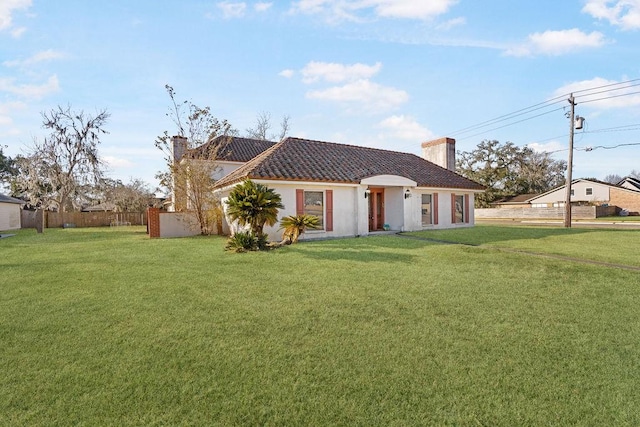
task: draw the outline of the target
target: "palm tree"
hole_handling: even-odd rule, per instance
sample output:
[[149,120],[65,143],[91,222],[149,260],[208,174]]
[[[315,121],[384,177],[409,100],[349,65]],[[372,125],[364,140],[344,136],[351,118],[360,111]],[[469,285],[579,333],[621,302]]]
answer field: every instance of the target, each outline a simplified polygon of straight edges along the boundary
[[283,244],[289,244],[296,243],[300,235],[304,233],[308,229],[319,229],[319,219],[317,216],[304,214],[304,215],[287,216],[281,219],[280,224],[281,225],[280,229],[284,229],[283,236]]
[[226,202],[228,208],[227,213],[232,220],[237,221],[241,226],[248,225],[255,236],[262,236],[264,225],[273,226],[277,221],[278,210],[284,208],[284,206],[281,201],[281,196],[272,189],[264,185],[255,183],[249,179],[247,179],[232,190]]

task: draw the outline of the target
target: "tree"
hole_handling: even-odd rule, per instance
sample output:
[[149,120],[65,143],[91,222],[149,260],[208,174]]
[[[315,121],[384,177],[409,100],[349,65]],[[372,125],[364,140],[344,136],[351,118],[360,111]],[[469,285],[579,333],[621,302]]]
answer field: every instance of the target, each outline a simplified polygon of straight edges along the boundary
[[3,146],[0,146],[0,189],[4,186],[8,187],[15,178],[18,172],[16,165],[15,160],[8,156],[4,154],[3,150]]
[[272,189],[262,184],[258,184],[248,179],[242,183],[234,187],[226,201],[227,207],[227,214],[233,221],[237,221],[240,226],[249,226],[253,234],[258,237],[263,236],[263,229],[265,225],[273,226],[277,221],[277,214],[284,206],[281,201],[281,196]]
[[620,176],[616,174],[609,174],[604,177],[603,182],[614,184],[616,184],[622,180],[623,178]]
[[65,108],[59,106],[51,111],[42,113],[43,127],[51,133],[40,142],[36,140],[28,155],[17,159],[18,173],[16,180],[16,190],[28,199],[31,205],[47,209],[56,209],[63,212],[71,209],[80,210],[86,190],[101,179],[104,173],[104,165],[97,153],[101,135],[107,133],[104,127],[110,115],[106,110],[99,111],[95,116],[86,114],[82,111],[72,111],[70,105]]
[[139,179],[132,179],[126,184],[120,180],[116,180],[105,178],[97,189],[96,201],[100,203],[113,203],[117,212],[142,212],[153,203],[154,195],[148,185],[143,181]]
[[[170,136],[167,130],[155,140],[155,146],[164,153],[167,166],[167,170],[157,173],[156,178],[160,179],[160,184],[172,194],[175,211],[194,211],[202,234],[210,234],[214,232],[214,224],[221,228],[221,213],[220,202],[212,190],[215,183],[214,176],[218,169],[215,163],[209,160],[215,159],[216,151],[221,149],[219,144],[213,152],[208,153],[209,157],[205,159],[191,158],[187,156],[178,157],[174,151],[174,136]],[[176,126],[176,131],[174,135],[180,137],[186,145],[185,151],[208,142],[219,136],[225,136],[237,133],[226,120],[220,120],[213,115],[209,107],[200,107],[189,101],[177,102],[174,88],[166,84],[165,88],[170,98],[171,106],[167,116],[171,118]]]
[[288,116],[283,116],[280,126],[280,134],[270,134],[268,133],[271,128],[271,114],[267,112],[263,112],[258,115],[254,127],[246,129],[246,134],[248,138],[264,140],[280,141],[286,137],[289,131],[290,123],[289,125],[290,117]]
[[496,140],[491,141],[485,140],[480,143],[475,150],[468,152],[458,152],[456,163],[456,169],[458,173],[483,185],[487,188],[486,192],[476,196],[476,207],[487,207],[498,198],[521,194],[545,192],[563,183],[566,166],[566,162],[552,159],[549,153],[536,152],[527,147],[519,147],[510,142],[502,144]]

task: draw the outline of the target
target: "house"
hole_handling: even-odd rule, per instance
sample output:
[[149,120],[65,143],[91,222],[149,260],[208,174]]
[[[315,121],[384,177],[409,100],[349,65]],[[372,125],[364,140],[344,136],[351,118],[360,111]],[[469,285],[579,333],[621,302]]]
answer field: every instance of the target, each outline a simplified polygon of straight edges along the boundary
[[539,195],[532,192],[532,194],[524,194],[513,196],[507,197],[497,200],[491,204],[491,208],[530,208],[531,206],[530,200]]
[[0,194],[0,231],[13,230],[21,228],[21,213],[22,207],[26,202],[15,198]]
[[[485,190],[483,186],[455,173],[455,139],[444,138],[422,144],[423,157],[408,153],[289,137],[279,142],[259,141],[243,138],[226,137],[182,153],[183,157],[200,160],[211,159],[210,154],[214,152],[220,175],[215,187],[223,203],[235,185],[247,179],[267,185],[280,194],[285,208],[280,211],[280,217],[299,214],[313,214],[320,218],[321,230],[309,230],[303,237],[307,239],[331,237],[362,236],[385,230],[408,231],[436,228],[467,227],[474,224],[474,195]],[[264,228],[270,239],[277,240],[282,235],[277,226]],[[226,234],[232,231],[227,219],[222,226]],[[178,153],[182,147],[178,141]]]
[[640,179],[634,177],[628,176],[630,177],[626,177],[616,184],[618,186],[634,190],[640,191]]
[[[586,179],[577,179],[572,181],[571,190],[571,203],[577,205],[583,204],[588,205],[603,205],[616,206],[621,209],[624,209],[631,213],[635,213],[640,212],[640,190],[599,181]],[[566,197],[566,185],[564,185],[530,199],[529,198],[532,208],[547,207],[560,207],[564,206]]]

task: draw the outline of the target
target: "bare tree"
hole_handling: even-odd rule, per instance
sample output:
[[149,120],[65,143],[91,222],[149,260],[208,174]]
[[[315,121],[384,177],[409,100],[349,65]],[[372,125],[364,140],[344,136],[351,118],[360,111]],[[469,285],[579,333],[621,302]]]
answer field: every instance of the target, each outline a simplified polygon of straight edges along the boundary
[[607,183],[616,184],[622,180],[622,177],[616,174],[609,174],[604,177],[603,181]]
[[42,113],[44,128],[50,130],[50,134],[41,141],[35,140],[29,154],[17,160],[19,172],[15,182],[18,192],[27,197],[31,205],[46,208],[58,209],[63,212],[73,209],[80,210],[86,189],[100,180],[104,173],[104,165],[97,153],[101,135],[107,133],[104,127],[110,115],[106,110],[99,111],[95,116],[86,114],[82,111],[72,111],[70,105],[65,108],[59,106],[55,109]]
[[280,141],[286,137],[290,129],[289,118],[291,117],[284,115],[280,124],[280,130],[279,134],[274,134],[276,133],[269,134],[269,130],[271,129],[271,114],[268,112],[263,112],[258,114],[254,127],[246,129],[246,134],[248,138],[263,140],[275,140]]
[[[238,133],[232,127],[228,121],[219,119],[213,116],[209,107],[200,107],[189,101],[177,102],[174,88],[167,84],[165,88],[170,98],[171,105],[167,116],[172,120],[176,127],[176,132],[171,135],[168,131],[164,131],[162,135],[158,136],[155,142],[156,147],[164,153],[167,166],[167,170],[157,173],[156,178],[160,179],[160,184],[172,194],[175,211],[189,211],[194,212],[202,234],[210,234],[216,231],[215,227],[221,228],[221,212],[220,203],[213,191],[215,181],[214,177],[218,169],[214,160],[220,144],[207,151],[207,158],[195,158],[189,155],[189,150],[209,142],[220,136],[229,136]],[[177,136],[185,144],[180,153],[176,153],[174,145]]]

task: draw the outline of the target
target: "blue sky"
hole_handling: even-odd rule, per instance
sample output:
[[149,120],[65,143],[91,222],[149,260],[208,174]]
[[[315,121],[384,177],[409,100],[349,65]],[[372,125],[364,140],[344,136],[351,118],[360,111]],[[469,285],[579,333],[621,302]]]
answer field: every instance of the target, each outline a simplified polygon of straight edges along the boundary
[[[24,152],[34,139],[43,137],[40,112],[62,105],[92,113],[105,108],[112,114],[100,150],[114,179],[141,178],[155,186],[154,173],[163,168],[163,158],[152,142],[165,130],[174,133],[175,125],[166,117],[170,102],[163,85],[172,84],[179,100],[188,99],[201,106],[210,106],[216,117],[229,120],[241,132],[254,125],[258,113],[271,113],[275,134],[282,115],[290,116],[291,136],[418,153],[421,142],[441,136],[455,136],[458,150],[468,151],[487,138],[556,152],[556,158],[566,159],[569,127],[566,93],[577,92],[577,114],[586,118],[586,127],[575,135],[574,177],[604,178],[608,174],[625,175],[640,168],[640,144],[640,118],[640,60],[640,0],[541,0],[537,1],[489,0],[433,0],[167,1],[0,0],[0,142],[11,157]],[[525,109],[524,114],[481,127],[475,125]],[[526,108],[557,98],[558,104],[542,104],[539,111]]]

